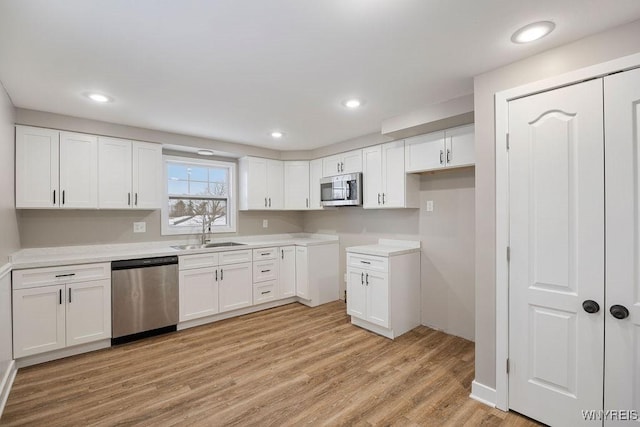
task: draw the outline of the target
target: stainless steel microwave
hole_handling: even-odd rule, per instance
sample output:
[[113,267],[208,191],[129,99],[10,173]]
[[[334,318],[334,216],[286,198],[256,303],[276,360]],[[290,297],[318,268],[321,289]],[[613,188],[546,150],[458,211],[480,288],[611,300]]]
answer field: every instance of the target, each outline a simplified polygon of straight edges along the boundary
[[362,205],[362,173],[354,173],[322,178],[320,181],[320,188],[321,202],[322,206],[358,206]]

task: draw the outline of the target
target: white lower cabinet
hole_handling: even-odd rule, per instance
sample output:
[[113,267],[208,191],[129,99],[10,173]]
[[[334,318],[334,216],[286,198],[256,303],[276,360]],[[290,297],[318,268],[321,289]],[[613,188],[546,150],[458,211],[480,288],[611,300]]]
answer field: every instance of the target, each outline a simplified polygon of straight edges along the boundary
[[224,312],[246,307],[251,306],[253,298],[252,281],[252,263],[246,263],[226,265],[220,267],[219,293],[219,304],[220,312]]
[[[15,359],[110,338],[111,334],[111,285],[109,264],[95,264],[95,271],[104,271],[103,277],[94,280],[84,281],[75,277],[83,277],[82,273],[74,273],[74,266],[19,270],[13,271],[13,339]],[[77,266],[88,271],[89,266]]]
[[414,252],[393,256],[378,256],[347,252],[347,312],[350,316],[353,324],[370,330],[386,337],[393,339],[412,329],[420,324],[420,252]]
[[179,321],[182,322],[216,314],[219,312],[218,289],[218,272],[216,267],[208,267],[204,268],[197,268],[179,272]]

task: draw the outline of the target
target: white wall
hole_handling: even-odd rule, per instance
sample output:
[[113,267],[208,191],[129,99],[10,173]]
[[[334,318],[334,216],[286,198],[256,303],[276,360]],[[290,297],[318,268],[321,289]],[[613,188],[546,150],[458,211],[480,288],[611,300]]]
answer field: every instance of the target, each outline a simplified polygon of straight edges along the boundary
[[496,344],[495,301],[495,220],[495,135],[494,96],[497,92],[631,54],[640,52],[640,20],[629,24],[609,30],[480,75],[474,79],[474,97],[476,148],[476,269],[475,277],[476,285],[476,356],[475,360],[476,374],[476,381],[491,388],[495,388],[496,363],[495,348]]

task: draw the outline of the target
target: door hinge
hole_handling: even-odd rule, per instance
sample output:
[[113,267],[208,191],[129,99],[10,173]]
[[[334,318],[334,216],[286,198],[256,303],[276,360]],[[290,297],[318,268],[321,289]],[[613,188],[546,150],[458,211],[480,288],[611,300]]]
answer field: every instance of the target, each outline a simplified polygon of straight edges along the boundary
[[508,262],[510,262],[510,246],[507,246],[506,251],[506,257]]
[[508,132],[506,135],[506,148],[508,152],[510,148],[510,135]]
[[510,362],[508,357],[506,360],[506,373],[509,374],[510,372]]

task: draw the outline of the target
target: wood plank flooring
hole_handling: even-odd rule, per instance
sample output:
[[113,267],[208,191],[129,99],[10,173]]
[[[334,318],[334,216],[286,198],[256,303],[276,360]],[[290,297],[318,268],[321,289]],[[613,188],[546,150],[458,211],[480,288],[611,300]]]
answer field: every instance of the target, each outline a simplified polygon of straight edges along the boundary
[[158,426],[191,425],[215,426],[372,425],[490,425],[535,426],[533,421],[515,414],[492,409],[468,398],[474,374],[474,346],[472,342],[421,326],[393,341],[351,325],[341,301],[314,308],[293,304],[166,335],[19,370],[0,423],[7,426],[22,425],[68,426],[79,425],[139,425]]

